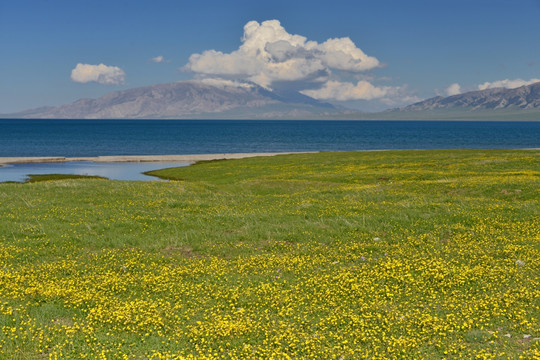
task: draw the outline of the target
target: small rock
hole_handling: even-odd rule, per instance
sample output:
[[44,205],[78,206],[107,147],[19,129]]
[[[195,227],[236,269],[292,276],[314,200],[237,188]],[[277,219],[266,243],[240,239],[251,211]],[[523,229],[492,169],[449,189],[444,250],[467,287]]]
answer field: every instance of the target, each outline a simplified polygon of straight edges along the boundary
[[378,237],[376,237],[372,240],[376,241],[380,241],[381,239]]
[[524,262],[520,260],[516,260],[516,265],[520,266],[524,266],[525,264]]
[[524,334],[523,337],[524,339],[528,339],[532,336],[529,334]]
[[505,334],[504,336],[510,338],[511,338],[511,334],[507,333],[509,334]]

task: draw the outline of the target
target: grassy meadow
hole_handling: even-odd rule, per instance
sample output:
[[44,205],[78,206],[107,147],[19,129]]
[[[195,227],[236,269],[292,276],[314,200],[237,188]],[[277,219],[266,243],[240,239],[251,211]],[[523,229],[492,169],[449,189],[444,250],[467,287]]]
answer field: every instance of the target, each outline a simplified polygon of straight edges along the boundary
[[540,151],[481,150],[335,152],[204,162],[191,166],[151,172],[172,181],[131,182],[94,179],[62,179],[19,184],[0,184],[0,359],[464,359],[540,359]]

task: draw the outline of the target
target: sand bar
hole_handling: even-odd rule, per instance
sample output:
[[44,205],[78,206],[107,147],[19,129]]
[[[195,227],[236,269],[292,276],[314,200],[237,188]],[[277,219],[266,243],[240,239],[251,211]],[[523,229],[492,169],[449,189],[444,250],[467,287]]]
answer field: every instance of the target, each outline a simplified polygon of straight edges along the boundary
[[2,164],[25,163],[35,163],[58,162],[81,161],[106,162],[167,162],[194,163],[200,161],[227,159],[237,159],[261,156],[270,156],[290,154],[297,154],[301,152],[277,152],[275,153],[234,153],[212,154],[175,155],[141,155],[119,156],[76,157],[0,157],[0,167]]

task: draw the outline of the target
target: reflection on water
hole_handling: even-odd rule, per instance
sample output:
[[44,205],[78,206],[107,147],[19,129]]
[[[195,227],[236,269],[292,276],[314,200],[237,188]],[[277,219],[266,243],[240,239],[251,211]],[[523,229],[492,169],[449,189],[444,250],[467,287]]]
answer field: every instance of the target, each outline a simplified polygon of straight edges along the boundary
[[12,164],[5,165],[0,167],[0,182],[13,181],[24,182],[29,174],[63,174],[86,175],[99,176],[114,180],[131,180],[142,181],[161,180],[158,178],[141,174],[144,172],[172,167],[177,167],[190,165],[185,163],[171,162],[120,162],[102,163],[87,161],[75,161],[71,162],[49,163],[34,163]]

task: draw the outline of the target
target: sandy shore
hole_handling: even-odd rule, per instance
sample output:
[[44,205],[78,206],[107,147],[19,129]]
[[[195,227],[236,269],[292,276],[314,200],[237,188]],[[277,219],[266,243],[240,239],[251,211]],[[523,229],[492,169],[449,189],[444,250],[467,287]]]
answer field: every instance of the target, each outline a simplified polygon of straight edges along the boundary
[[0,167],[2,164],[25,163],[35,163],[58,162],[81,161],[106,162],[168,162],[191,163],[208,160],[231,159],[236,159],[261,156],[271,156],[289,154],[293,154],[296,152],[285,152],[281,153],[234,153],[212,154],[177,155],[146,155],[124,156],[109,156],[87,157],[0,157]]
[[[2,164],[25,163],[37,163],[58,162],[81,161],[106,162],[165,162],[194,163],[199,161],[227,159],[237,159],[261,156],[270,156],[291,154],[312,153],[315,152],[270,152],[268,153],[233,153],[211,154],[174,155],[141,155],[119,156],[76,157],[0,157],[0,167]],[[518,150],[540,150],[540,148],[523,148]],[[370,151],[387,151],[385,150],[367,150]]]

